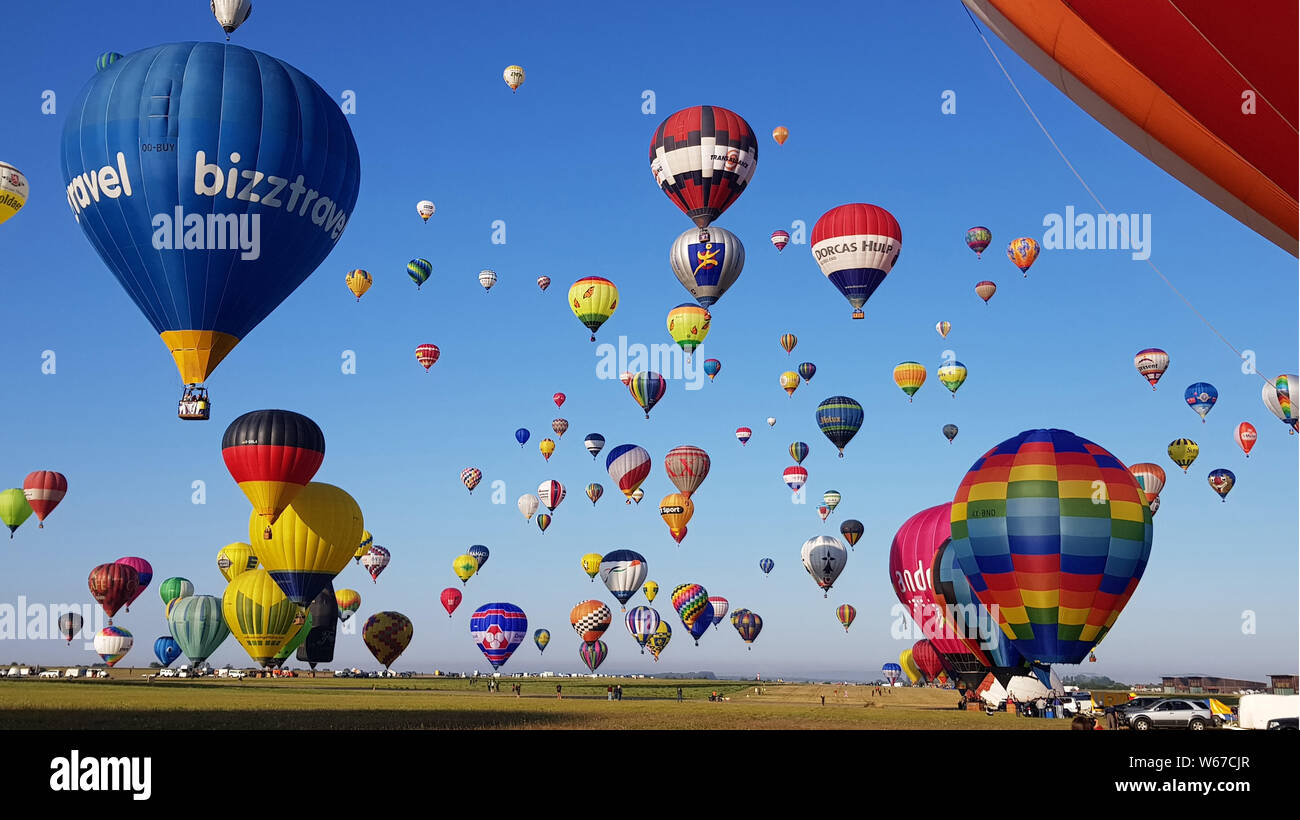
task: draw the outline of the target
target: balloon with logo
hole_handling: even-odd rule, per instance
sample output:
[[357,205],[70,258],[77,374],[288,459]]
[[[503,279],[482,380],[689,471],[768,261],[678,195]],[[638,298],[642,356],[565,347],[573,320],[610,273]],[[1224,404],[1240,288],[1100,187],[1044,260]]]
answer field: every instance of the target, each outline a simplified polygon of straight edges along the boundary
[[463,470],[460,475],[462,483],[466,486],[471,495],[473,490],[480,482],[482,478],[482,472],[476,468],[471,467]]
[[598,640],[596,641],[583,643],[579,648],[579,655],[581,659],[591,672],[594,672],[601,664],[607,655],[607,645],[602,641]]
[[669,313],[667,319],[667,327],[670,335],[688,356],[706,339],[712,318],[707,310],[697,305],[686,303],[673,308]]
[[540,653],[544,652],[545,648],[549,644],[551,637],[551,633],[546,629],[537,629],[534,633],[534,641],[538,648]]
[[563,485],[557,481],[549,480],[541,483],[537,490],[537,496],[542,504],[550,511],[554,511],[560,504],[566,495],[566,491]]
[[[293,650],[298,661],[308,663],[313,671],[319,663],[328,663],[333,661],[338,630],[339,612],[337,605],[337,595],[331,582],[307,608],[306,626],[286,646],[296,645]],[[283,648],[280,653],[287,654]]]
[[606,440],[604,436],[598,433],[588,433],[584,439],[584,447],[592,456],[594,460],[605,445]]
[[490,551],[485,545],[474,544],[465,552],[478,562],[478,568],[480,572],[487,562],[490,556]]
[[192,583],[187,579],[179,577],[172,577],[163,581],[159,589],[160,596],[165,606],[170,604],[176,599],[195,595],[195,589]]
[[564,404],[568,397],[562,392],[555,392],[552,398],[558,410]]
[[1213,385],[1202,382],[1191,384],[1185,391],[1185,401],[1201,418],[1205,424],[1205,417],[1217,401],[1218,391]]
[[38,528],[43,528],[43,521],[58,505],[66,495],[68,485],[66,477],[61,473],[45,470],[38,470],[30,473],[25,477],[22,488],[23,495],[38,520]]
[[548,288],[551,283],[551,278],[547,276],[538,276],[537,282],[539,289],[543,292],[548,289]]
[[270,539],[272,526],[309,483],[323,462],[325,443],[323,433],[316,423],[302,414],[284,410],[260,410],[243,414],[230,423],[222,437],[222,458],[229,472],[254,508],[254,516],[262,520],[261,540]]
[[706,359],[703,364],[703,370],[710,380],[712,382],[721,369],[721,363],[718,359],[714,359]]
[[367,648],[379,663],[387,669],[393,664],[409,645],[413,637],[413,624],[407,616],[395,611],[381,611],[369,617],[362,629],[362,638]]
[[752,429],[745,427],[740,427],[735,430],[735,435],[738,441],[744,446],[752,436]]
[[345,284],[359,302],[362,295],[369,290],[373,283],[373,278],[371,274],[363,269],[355,269],[348,272],[345,277]]
[[127,612],[131,611],[130,606],[147,587],[153,576],[152,566],[147,560],[137,557],[127,557],[119,559],[116,563],[132,567],[137,572],[138,582],[134,592],[127,601],[125,607]]
[[1022,272],[1025,277],[1040,253],[1039,243],[1035,239],[1028,237],[1021,237],[1011,241],[1007,248],[1007,256]]
[[784,230],[779,229],[772,232],[770,236],[770,241],[780,253],[790,243],[790,234]]
[[155,640],[154,647],[155,654],[163,668],[169,667],[174,661],[180,657],[182,653],[179,643],[170,635],[160,637]]
[[1289,434],[1295,434],[1300,426],[1300,406],[1296,405],[1300,397],[1300,376],[1283,374],[1264,385],[1262,389],[1262,399],[1267,408],[1281,421],[1290,426]]
[[243,572],[254,569],[258,566],[259,561],[252,546],[242,542],[236,542],[227,545],[219,550],[217,558],[217,567],[228,583]]
[[542,513],[537,516],[537,524],[541,532],[544,533],[549,526],[553,518],[548,514]]
[[10,164],[0,161],[0,225],[14,216],[24,205],[29,195],[29,183],[24,174]]
[[1226,498],[1228,494],[1235,485],[1235,474],[1230,470],[1223,468],[1212,470],[1208,475],[1208,481],[1212,489],[1220,496],[1222,501],[1226,502]]
[[781,374],[779,378],[779,384],[786,392],[791,397],[801,382],[797,373],[793,371],[786,371]]
[[133,636],[129,631],[121,627],[110,624],[96,634],[93,642],[94,650],[101,658],[110,669],[129,652],[133,645]]
[[901,252],[901,229],[893,214],[878,206],[862,203],[852,203],[834,208],[822,215],[814,226],[811,242],[811,251],[822,273],[849,302],[854,309],[852,316],[855,320],[864,318],[863,307],[894,267]]
[[950,443],[954,440],[958,433],[958,427],[953,424],[945,424],[942,429],[942,432],[945,437]]
[[432,271],[432,266],[428,259],[416,258],[409,261],[407,267],[407,272],[410,279],[417,284],[417,291],[430,278]]
[[712,608],[712,612],[711,625],[715,627],[725,618],[730,608],[729,600],[720,596],[710,596],[709,601]]
[[33,510],[26,498],[23,490],[16,488],[11,488],[0,492],[0,519],[10,531],[12,540],[14,532],[33,514]]
[[478,280],[480,284],[486,292],[490,292],[491,288],[495,285],[498,280],[496,272],[490,269],[482,269],[478,275]]
[[706,600],[703,611],[700,615],[689,628],[689,632],[694,641],[696,646],[698,646],[698,640],[705,634],[712,623],[714,618],[714,611],[711,600]]
[[415,351],[415,355],[419,364],[425,368],[427,374],[430,369],[438,360],[440,356],[440,350],[437,345],[429,343],[418,345]]
[[774,561],[770,558],[764,558],[759,561],[760,570],[764,573],[765,576],[769,574],[774,567]]
[[733,615],[732,624],[751,652],[752,650],[752,643],[760,635],[763,625],[763,620],[758,614],[744,608]]
[[600,553],[589,553],[583,555],[580,561],[581,568],[588,576],[593,583],[596,575],[599,574],[602,557]]
[[81,631],[84,621],[83,617],[79,613],[73,612],[68,612],[61,615],[58,620],[58,628],[60,636],[66,639],[69,645],[75,636]]
[[359,564],[363,556],[368,553],[373,543],[373,535],[367,530],[363,530],[362,537],[353,555],[355,562]]
[[1139,374],[1148,380],[1154,391],[1158,382],[1169,366],[1170,357],[1165,351],[1157,348],[1149,348],[1139,351],[1134,358],[1134,364]]
[[[706,610],[709,606],[707,592],[700,584],[684,583],[674,588],[671,594],[671,601],[685,628],[690,632],[697,621],[706,614]],[[706,620],[706,625],[712,623],[711,613]]]
[[705,105],[687,108],[676,112],[664,120],[654,132],[649,149],[649,161],[655,181],[668,197],[700,228],[706,228],[724,212],[744,191],[756,168],[758,151],[757,138],[747,122],[734,112],[722,107]]
[[816,412],[816,418],[819,429],[837,448],[841,459],[844,455],[843,450],[861,428],[865,416],[862,406],[854,399],[844,396],[834,396],[820,402]]
[[416,204],[417,213],[426,224],[431,217],[436,211],[435,204],[429,200],[421,200]]
[[679,492],[689,497],[696,491],[709,474],[711,460],[708,454],[700,448],[688,444],[672,448],[664,457],[664,467],[670,479]]
[[602,498],[604,492],[602,484],[597,483],[589,483],[586,488],[586,495],[592,502],[594,507],[601,496]]
[[979,297],[983,300],[986,305],[992,297],[997,292],[997,285],[993,282],[988,280],[984,280],[977,283],[975,287],[975,291]]
[[338,608],[340,620],[346,622],[358,611],[361,604],[361,596],[357,591],[350,589],[341,589],[336,591],[335,596],[336,604]]
[[841,494],[835,490],[828,490],[824,492],[823,501],[829,510],[832,511],[838,506],[842,498]]
[[525,515],[526,520],[531,520],[532,516],[536,513],[540,506],[540,502],[536,495],[529,493],[520,496],[517,502],[517,507],[521,514]]
[[577,280],[569,289],[568,300],[573,313],[591,332],[591,341],[595,342],[595,334],[599,329],[615,312],[618,302],[618,291],[613,282],[602,277],[593,276]]
[[648,565],[644,556],[632,550],[620,549],[606,554],[599,561],[598,572],[604,584],[619,602],[625,612],[626,604],[641,587],[648,573]]
[[633,502],[639,505],[644,496],[644,490],[639,488],[632,493],[631,498]]
[[440,594],[440,602],[448,614],[450,619],[454,612],[461,602],[463,598],[462,593],[454,588],[448,587],[443,590]]
[[603,602],[596,600],[586,600],[574,606],[570,613],[570,624],[583,642],[590,642],[599,640],[612,622],[612,612]]
[[239,575],[226,588],[222,601],[222,611],[231,632],[255,662],[264,667],[273,666],[272,661],[280,649],[305,626],[303,608],[288,598],[280,587],[266,570],[256,569]]
[[188,660],[194,665],[201,664],[217,650],[230,633],[222,608],[222,600],[213,596],[192,594],[177,599],[170,605],[167,620],[170,633],[177,641]]
[[487,604],[476,609],[470,620],[470,634],[495,671],[505,664],[518,646],[527,636],[528,623],[524,611],[514,604],[501,602]]
[[[951,520],[952,548],[977,597],[990,609],[997,605],[1006,621],[1001,630],[1027,660],[1043,663],[1080,663],[1107,634],[1134,592],[1146,568],[1152,545],[1152,525],[1148,503],[1136,480],[1116,457],[1097,444],[1062,429],[1027,430],[987,451],[967,472],[954,497]],[[1099,504],[1093,489],[1100,481],[1107,489]]]
[[661,620],[655,630],[646,641],[645,646],[650,652],[657,664],[659,656],[671,640],[672,631],[671,626],[666,620]]
[[1258,435],[1256,428],[1248,422],[1241,422],[1234,430],[1234,439],[1245,455],[1248,459],[1250,451],[1256,443]]
[[391,562],[391,551],[379,545],[373,545],[360,562],[362,567],[372,576],[372,582],[376,583],[379,576]]
[[783,480],[792,491],[796,493],[806,484],[808,477],[808,471],[800,466],[791,466],[786,468],[783,473]]
[[648,581],[643,585],[643,590],[648,602],[653,602],[659,590],[659,585],[653,581]]
[[652,635],[656,632],[661,621],[659,613],[655,610],[646,606],[637,606],[627,613],[625,619],[626,628],[641,648],[641,653],[644,654],[646,644]]
[[898,386],[909,398],[911,404],[912,398],[924,383],[927,376],[925,367],[919,363],[910,361],[897,364],[893,370],[893,379]]
[[865,532],[863,524],[859,521],[855,519],[848,519],[841,524],[840,529],[840,533],[851,548],[855,546]]
[[960,362],[952,361],[938,367],[937,375],[941,383],[950,390],[954,398],[957,391],[966,380],[968,372],[966,366]]
[[544,438],[539,444],[539,450],[544,457],[548,462],[550,457],[556,449],[556,444],[551,438]]
[[513,93],[517,92],[517,88],[525,81],[526,74],[523,68],[517,65],[510,65],[503,70],[503,78],[505,82],[511,89]]
[[857,614],[856,608],[849,604],[843,604],[836,608],[836,615],[839,621],[847,633]]
[[89,575],[88,586],[95,601],[101,605],[111,625],[113,618],[119,610],[135,597],[139,584],[139,573],[133,566],[119,563],[97,565]]
[[[155,46],[129,54],[90,79],[63,128],[61,163],[69,203],[90,243],[172,353],[184,384],[199,386],[237,345],[315,270],[335,246],[351,216],[359,190],[360,160],[350,126],[338,103],[306,74],[269,55],[227,44],[190,42]],[[191,229],[216,217],[223,223],[223,241],[191,241]]]
[[707,334],[708,312],[702,309],[714,305],[739,278],[745,262],[745,249],[739,238],[730,231],[716,227],[688,229],[675,239],[670,251],[670,265],[677,279],[699,305],[681,305],[669,314],[669,329],[677,343],[683,344],[673,327],[673,314],[684,307],[692,307],[697,312],[689,315],[699,317],[704,325],[699,334],[699,342]]
[[661,500],[660,513],[672,536],[676,543],[680,544],[687,533],[687,525],[693,516],[694,512],[694,505],[690,497],[680,493],[674,493],[666,496]]
[[1167,449],[1168,454],[1173,462],[1186,473],[1188,468],[1196,459],[1199,453],[1199,446],[1193,440],[1181,438],[1170,443]]
[[830,536],[817,536],[806,541],[801,548],[801,557],[804,568],[824,592],[824,597],[828,597],[828,592],[833,588],[833,584],[842,572],[847,561],[848,552],[839,540]]
[[453,561],[452,568],[457,577],[461,580],[463,585],[478,571],[478,561],[468,554],[456,557]]
[[632,396],[645,412],[646,419],[648,419],[650,411],[666,393],[666,381],[660,373],[643,371],[634,374],[628,386]]
[[987,227],[981,226],[976,226],[967,230],[965,237],[965,241],[969,248],[977,254],[977,258],[981,258],[982,253],[992,241],[991,231]]
[[607,471],[617,487],[627,498],[629,504],[633,494],[649,475],[651,468],[651,461],[649,453],[639,445],[625,444],[614,447],[607,455]]

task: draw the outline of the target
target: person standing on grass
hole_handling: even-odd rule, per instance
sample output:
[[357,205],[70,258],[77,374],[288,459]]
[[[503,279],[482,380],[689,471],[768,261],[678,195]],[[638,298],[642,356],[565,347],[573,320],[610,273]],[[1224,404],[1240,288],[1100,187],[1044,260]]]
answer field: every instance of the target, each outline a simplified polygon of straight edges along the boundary
[[607,686],[607,700],[612,702],[613,698],[613,689],[612,685]]
[[682,702],[683,698],[683,692],[682,687],[678,686],[677,689],[677,698],[678,702]]
[[561,695],[562,688],[562,684],[557,684],[556,689],[557,699],[562,699],[562,693]]
[[623,690],[621,684],[616,686],[616,700],[621,702]]
[[821,696],[821,705],[824,706],[825,704],[825,698],[824,694],[822,695]]

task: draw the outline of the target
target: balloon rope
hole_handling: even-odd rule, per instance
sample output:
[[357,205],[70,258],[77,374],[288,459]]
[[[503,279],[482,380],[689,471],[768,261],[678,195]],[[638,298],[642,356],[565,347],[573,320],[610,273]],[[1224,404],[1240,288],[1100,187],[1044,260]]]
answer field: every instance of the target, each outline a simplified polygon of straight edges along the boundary
[[[1011,76],[987,39],[969,9],[962,5],[981,39],[1001,71],[1035,122],[1074,176],[1092,199],[1105,214],[1112,215],[1074,166],[1038,116]],[[1228,347],[1237,355],[1238,361],[1244,358],[1242,352],[1227,339],[1187,298],[1149,258],[1144,260],[1176,296]],[[1267,383],[1272,381],[1256,368],[1254,373]]]

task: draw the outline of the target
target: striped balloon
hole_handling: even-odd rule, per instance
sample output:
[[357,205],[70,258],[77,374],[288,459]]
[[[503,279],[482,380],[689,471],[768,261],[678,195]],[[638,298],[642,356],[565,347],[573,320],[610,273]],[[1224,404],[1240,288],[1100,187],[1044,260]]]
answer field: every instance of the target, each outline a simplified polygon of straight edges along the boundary
[[817,371],[816,364],[809,362],[803,362],[798,365],[796,369],[799,376],[803,379],[805,383],[810,382]]
[[598,640],[596,641],[583,643],[579,649],[579,655],[581,659],[591,672],[595,672],[607,655],[607,645],[602,641]]
[[891,685],[895,682],[902,673],[902,669],[900,664],[889,662],[882,665],[882,674]]
[[437,345],[426,343],[418,346],[415,350],[415,355],[419,364],[428,372],[433,365],[437,362],[440,356],[440,350]]
[[25,477],[22,488],[24,496],[38,520],[38,528],[43,528],[43,522],[65,497],[68,486],[66,477],[62,474],[54,471],[40,470],[31,472]]
[[782,335],[779,341],[781,346],[787,354],[790,354],[797,345],[797,337],[793,334],[788,333]]
[[603,435],[596,433],[589,433],[584,440],[584,446],[592,456],[594,460],[605,445],[606,441]]
[[169,607],[167,618],[169,631],[179,644],[191,664],[197,665],[202,663],[213,654],[231,633],[222,611],[222,600],[213,596],[192,594],[175,600]]
[[604,490],[602,485],[598,483],[589,483],[586,488],[586,494],[594,507],[601,496],[602,498]]
[[792,442],[789,447],[789,451],[795,463],[800,465],[809,452],[809,446],[803,442]]
[[844,627],[846,634],[849,630],[849,628],[856,617],[856,608],[849,604],[843,604],[836,608],[836,615],[839,621]]
[[[1148,502],[1128,469],[1103,447],[1061,429],[1028,430],[992,448],[974,464],[963,479],[954,498],[951,521],[953,550],[981,603],[999,607],[1006,623],[1002,630],[1026,659],[1043,663],[1079,663],[1104,638],[1131,597],[1145,569],[1152,545],[1152,523]],[[1105,487],[1098,501],[1097,486]]]
[[700,447],[684,445],[673,448],[664,456],[664,467],[674,486],[683,494],[689,496],[696,491],[708,475],[711,464],[710,456]]
[[864,420],[864,412],[862,406],[854,399],[844,396],[834,396],[820,402],[816,412],[816,418],[820,431],[838,448],[839,457],[843,458],[843,450],[860,429]]
[[632,495],[649,475],[651,468],[651,459],[649,453],[639,445],[625,444],[616,446],[608,453],[606,462],[607,470],[618,489],[624,493],[630,503]]
[[752,643],[759,635],[763,626],[763,620],[758,614],[748,610],[741,610],[732,617],[732,624],[752,652]]
[[498,280],[496,272],[490,269],[482,269],[478,275],[478,280],[480,284],[485,290],[485,292],[490,292],[490,289],[495,285]]
[[1190,439],[1180,438],[1170,443],[1167,449],[1167,453],[1177,466],[1181,467],[1185,474],[1190,466],[1196,459],[1199,453],[1199,445]]
[[1166,481],[1165,471],[1158,465],[1151,463],[1139,463],[1130,466],[1129,470],[1137,480],[1149,500],[1159,497],[1160,493],[1165,485]]
[[981,603],[958,561],[951,541],[946,541],[936,552],[930,570],[930,581],[934,599],[938,606],[938,619],[946,631],[964,644],[972,654],[986,658],[999,680],[1009,678],[1011,673],[1024,665],[1024,658],[1011,642],[1000,632],[994,632],[991,641],[980,634],[981,625],[987,631],[993,623],[1002,628],[1006,619],[1000,609],[996,617]]
[[893,371],[893,378],[897,385],[909,398],[909,404],[915,394],[925,382],[927,375],[925,367],[917,362],[908,361],[896,365]]
[[764,558],[759,561],[760,570],[766,575],[770,573],[774,567],[774,561],[770,558]]
[[978,296],[984,301],[986,305],[991,298],[996,293],[997,287],[995,283],[989,280],[985,280],[980,282],[975,286],[975,290]]
[[410,261],[407,266],[408,275],[417,285],[417,290],[430,278],[432,271],[432,265],[428,260],[421,258],[417,258]]
[[783,473],[783,480],[792,491],[797,493],[806,483],[808,478],[808,471],[800,466],[791,466],[786,468]]
[[128,653],[133,645],[133,635],[127,630],[118,626],[109,625],[97,633],[94,639],[94,650],[103,660],[108,667],[112,667]]
[[504,665],[517,647],[527,636],[528,620],[523,610],[511,603],[490,603],[476,609],[470,620],[470,633],[482,653],[495,670]]
[[718,596],[711,596],[708,600],[712,608],[712,616],[711,623],[715,628],[722,621],[729,611],[729,601],[725,598]]
[[666,393],[666,381],[660,373],[643,371],[634,374],[628,385],[631,394],[644,411],[648,420],[650,411]]
[[842,499],[841,494],[835,490],[828,490],[824,492],[823,501],[829,510],[832,511],[838,506]]
[[670,199],[700,228],[706,228],[724,212],[743,192],[756,169],[758,151],[756,137],[750,125],[738,114],[720,106],[701,105],[683,109],[667,117],[654,132],[649,150],[649,161],[656,182]]
[[362,630],[363,641],[376,660],[386,668],[390,667],[408,646],[413,636],[413,625],[410,619],[401,613],[392,611],[384,611],[372,615],[366,622]]
[[627,613],[625,620],[625,624],[629,632],[641,648],[642,655],[647,642],[658,629],[661,619],[659,613],[651,607],[643,606],[637,606]]
[[708,593],[700,584],[687,583],[676,586],[671,592],[671,601],[688,632],[696,621],[703,613],[708,601]]
[[738,441],[739,440],[743,447],[752,436],[752,430],[747,427],[740,427],[735,430],[735,435]]

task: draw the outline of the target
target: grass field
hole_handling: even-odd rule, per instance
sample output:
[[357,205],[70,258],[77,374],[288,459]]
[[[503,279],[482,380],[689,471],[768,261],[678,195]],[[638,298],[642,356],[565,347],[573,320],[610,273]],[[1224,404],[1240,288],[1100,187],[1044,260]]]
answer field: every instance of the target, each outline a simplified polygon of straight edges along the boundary
[[[128,670],[116,670],[111,680],[0,680],[0,727],[24,729],[590,729],[1069,729],[1069,720],[1023,719],[1011,715],[955,710],[956,694],[945,690],[900,688],[872,697],[872,687],[692,680],[684,681],[605,679],[502,679],[504,692],[487,692],[485,680],[474,683],[464,679],[262,679],[239,681],[216,679],[158,679],[148,683]],[[610,684],[623,685],[623,701],[608,702],[605,689]],[[509,690],[514,682],[523,682],[523,695],[517,699]],[[730,699],[722,703],[707,700],[714,690]],[[563,700],[556,699],[555,684],[563,685]],[[677,687],[682,686],[684,702],[676,702]]]

